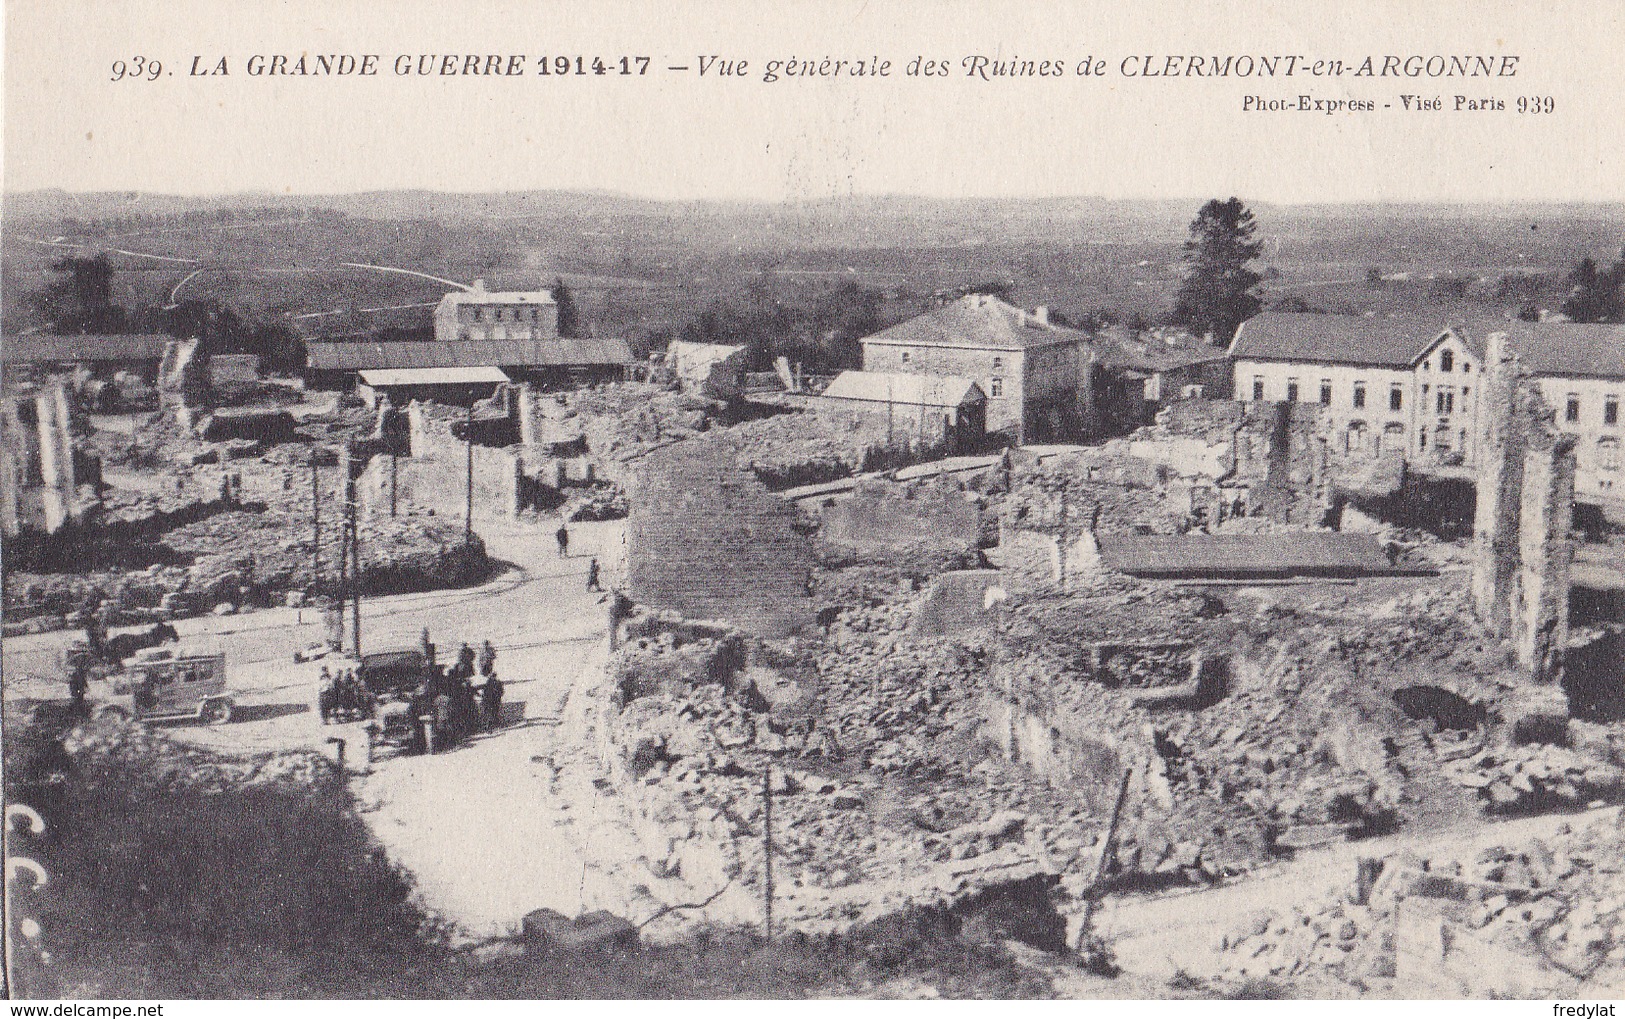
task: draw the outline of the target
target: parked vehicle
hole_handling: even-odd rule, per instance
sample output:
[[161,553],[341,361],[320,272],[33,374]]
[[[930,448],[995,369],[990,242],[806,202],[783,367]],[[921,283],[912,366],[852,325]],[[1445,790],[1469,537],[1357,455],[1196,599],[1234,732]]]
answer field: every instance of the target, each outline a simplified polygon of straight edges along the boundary
[[97,717],[116,716],[144,720],[197,720],[214,726],[230,722],[235,707],[233,699],[226,692],[225,654],[199,655],[174,655],[170,651],[152,649],[126,664],[122,671],[104,679],[92,681],[89,690],[89,700]]

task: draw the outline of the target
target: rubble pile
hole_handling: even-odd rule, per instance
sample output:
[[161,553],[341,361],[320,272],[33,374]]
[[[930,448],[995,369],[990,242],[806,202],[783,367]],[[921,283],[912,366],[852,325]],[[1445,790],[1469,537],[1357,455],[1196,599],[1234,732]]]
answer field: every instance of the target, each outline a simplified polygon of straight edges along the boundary
[[1424,859],[1405,853],[1382,861],[1380,873],[1370,887],[1283,914],[1264,914],[1220,942],[1225,979],[1285,978],[1309,993],[1337,988],[1360,993],[1408,992],[1432,988],[1472,996],[1496,994],[1524,997],[1584,994],[1625,987],[1625,829],[1616,817],[1604,817],[1578,829],[1562,823],[1548,836],[1453,857]]
[[1477,791],[1489,813],[1520,814],[1564,809],[1618,799],[1625,790],[1625,770],[1601,756],[1559,746],[1532,744],[1487,749],[1461,762],[1455,771],[1456,781],[1466,788]]
[[[290,604],[314,590],[309,516],[269,511],[224,510],[169,531],[144,551],[158,561],[142,567],[67,573],[16,572],[8,576],[6,591],[7,632],[37,632],[84,625],[93,615],[103,615],[108,625],[134,625],[214,611],[229,604],[233,611],[247,607]],[[375,595],[462,585],[481,580],[488,566],[482,543],[465,544],[461,526],[418,517],[366,518],[360,524],[363,594]],[[336,580],[340,552],[340,530],[330,524],[322,533],[323,580]]]

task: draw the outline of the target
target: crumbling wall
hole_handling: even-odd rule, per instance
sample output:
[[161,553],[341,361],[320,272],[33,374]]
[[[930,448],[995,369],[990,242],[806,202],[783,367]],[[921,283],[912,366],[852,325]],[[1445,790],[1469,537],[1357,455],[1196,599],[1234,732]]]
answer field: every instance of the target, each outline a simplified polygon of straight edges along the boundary
[[1512,638],[1519,662],[1537,685],[1560,680],[1568,631],[1569,574],[1574,552],[1572,536],[1574,487],[1576,470],[1575,439],[1557,430],[1554,415],[1508,345],[1504,333],[1490,335],[1479,418],[1477,494],[1472,591],[1479,615],[1492,630]]
[[46,385],[5,393],[0,431],[0,523],[4,534],[12,538],[24,530],[54,533],[76,517],[75,454],[72,437],[72,407],[65,382],[57,378]]
[[[386,454],[373,456],[357,480],[358,496],[365,512],[386,514],[432,511],[435,515],[460,518],[466,513],[468,502],[468,447],[459,446],[454,457],[402,457]],[[525,507],[526,483],[522,458],[510,451],[476,445],[472,446],[473,466],[472,506],[475,517],[512,517]]]
[[670,609],[694,619],[725,619],[758,636],[782,637],[813,621],[809,585],[813,560],[810,542],[799,528],[795,507],[768,492],[737,460],[734,450],[725,442],[695,439],[654,452],[639,462],[627,532],[630,592],[635,602],[659,609]]

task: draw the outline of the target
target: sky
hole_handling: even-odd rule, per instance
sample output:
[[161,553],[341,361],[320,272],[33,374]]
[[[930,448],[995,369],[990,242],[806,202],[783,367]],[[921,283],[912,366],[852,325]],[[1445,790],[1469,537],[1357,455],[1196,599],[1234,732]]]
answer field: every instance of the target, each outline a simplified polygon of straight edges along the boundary
[[[326,193],[415,188],[454,191],[600,189],[666,199],[814,199],[853,194],[914,194],[941,197],[1096,195],[1114,198],[1171,198],[1229,192],[1268,202],[1451,201],[1625,201],[1625,137],[1618,53],[1625,49],[1625,3],[1618,0],[1281,2],[1037,3],[836,0],[821,2],[514,3],[501,0],[229,0],[5,0],[4,185],[7,190]],[[1129,77],[1121,69],[1195,54],[1343,59],[1350,68],[1367,55],[1516,56],[1516,76],[1485,79]],[[376,53],[381,73],[370,78],[249,76],[249,57]],[[793,58],[890,59],[890,77],[761,80],[765,61]],[[524,56],[523,76],[396,76],[396,57]],[[644,76],[536,75],[542,57],[650,57]],[[983,80],[964,76],[963,58],[1058,60],[1064,77]],[[1374,113],[1244,112],[1246,96],[1296,103],[1297,97],[1374,102]],[[111,80],[115,60],[161,60],[158,79]],[[741,78],[697,74],[700,56],[748,61]],[[913,57],[947,61],[949,77],[907,76]],[[1455,95],[1501,101],[1501,111],[1456,111]],[[1403,95],[1442,100],[1445,110],[1405,112]],[[1106,76],[1074,74],[1086,56],[1106,63]],[[1518,113],[1517,98],[1553,105],[1552,113]],[[226,57],[227,76],[192,76],[191,63],[210,69]]]

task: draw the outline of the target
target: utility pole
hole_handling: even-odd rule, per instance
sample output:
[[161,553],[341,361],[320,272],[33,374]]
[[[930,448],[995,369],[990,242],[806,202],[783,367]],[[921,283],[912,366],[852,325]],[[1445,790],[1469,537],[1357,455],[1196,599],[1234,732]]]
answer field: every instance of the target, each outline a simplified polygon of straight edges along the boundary
[[391,452],[390,497],[390,516],[393,518],[397,516],[398,470],[398,454]]
[[764,938],[771,942],[773,921],[772,915],[774,894],[773,877],[772,800],[771,777],[771,764],[764,766],[762,791],[763,797],[764,831]]
[[337,604],[339,631],[339,650],[342,650],[343,643],[344,617],[347,593],[349,589],[349,560],[350,544],[345,520],[341,519],[338,525],[340,558],[337,581],[334,588]]
[[353,655],[358,663],[361,659],[361,621],[360,606],[361,584],[361,562],[356,494],[356,486],[353,478],[347,484],[347,513],[352,566],[351,573],[351,599]]
[[316,447],[312,446],[310,451],[311,511],[313,533],[312,550],[312,571],[311,580],[313,588],[319,588],[321,577],[320,527],[319,504],[319,467]]
[[471,543],[472,537],[473,460],[472,445],[473,407],[472,401],[468,407],[465,428],[466,456],[465,535],[465,544]]

